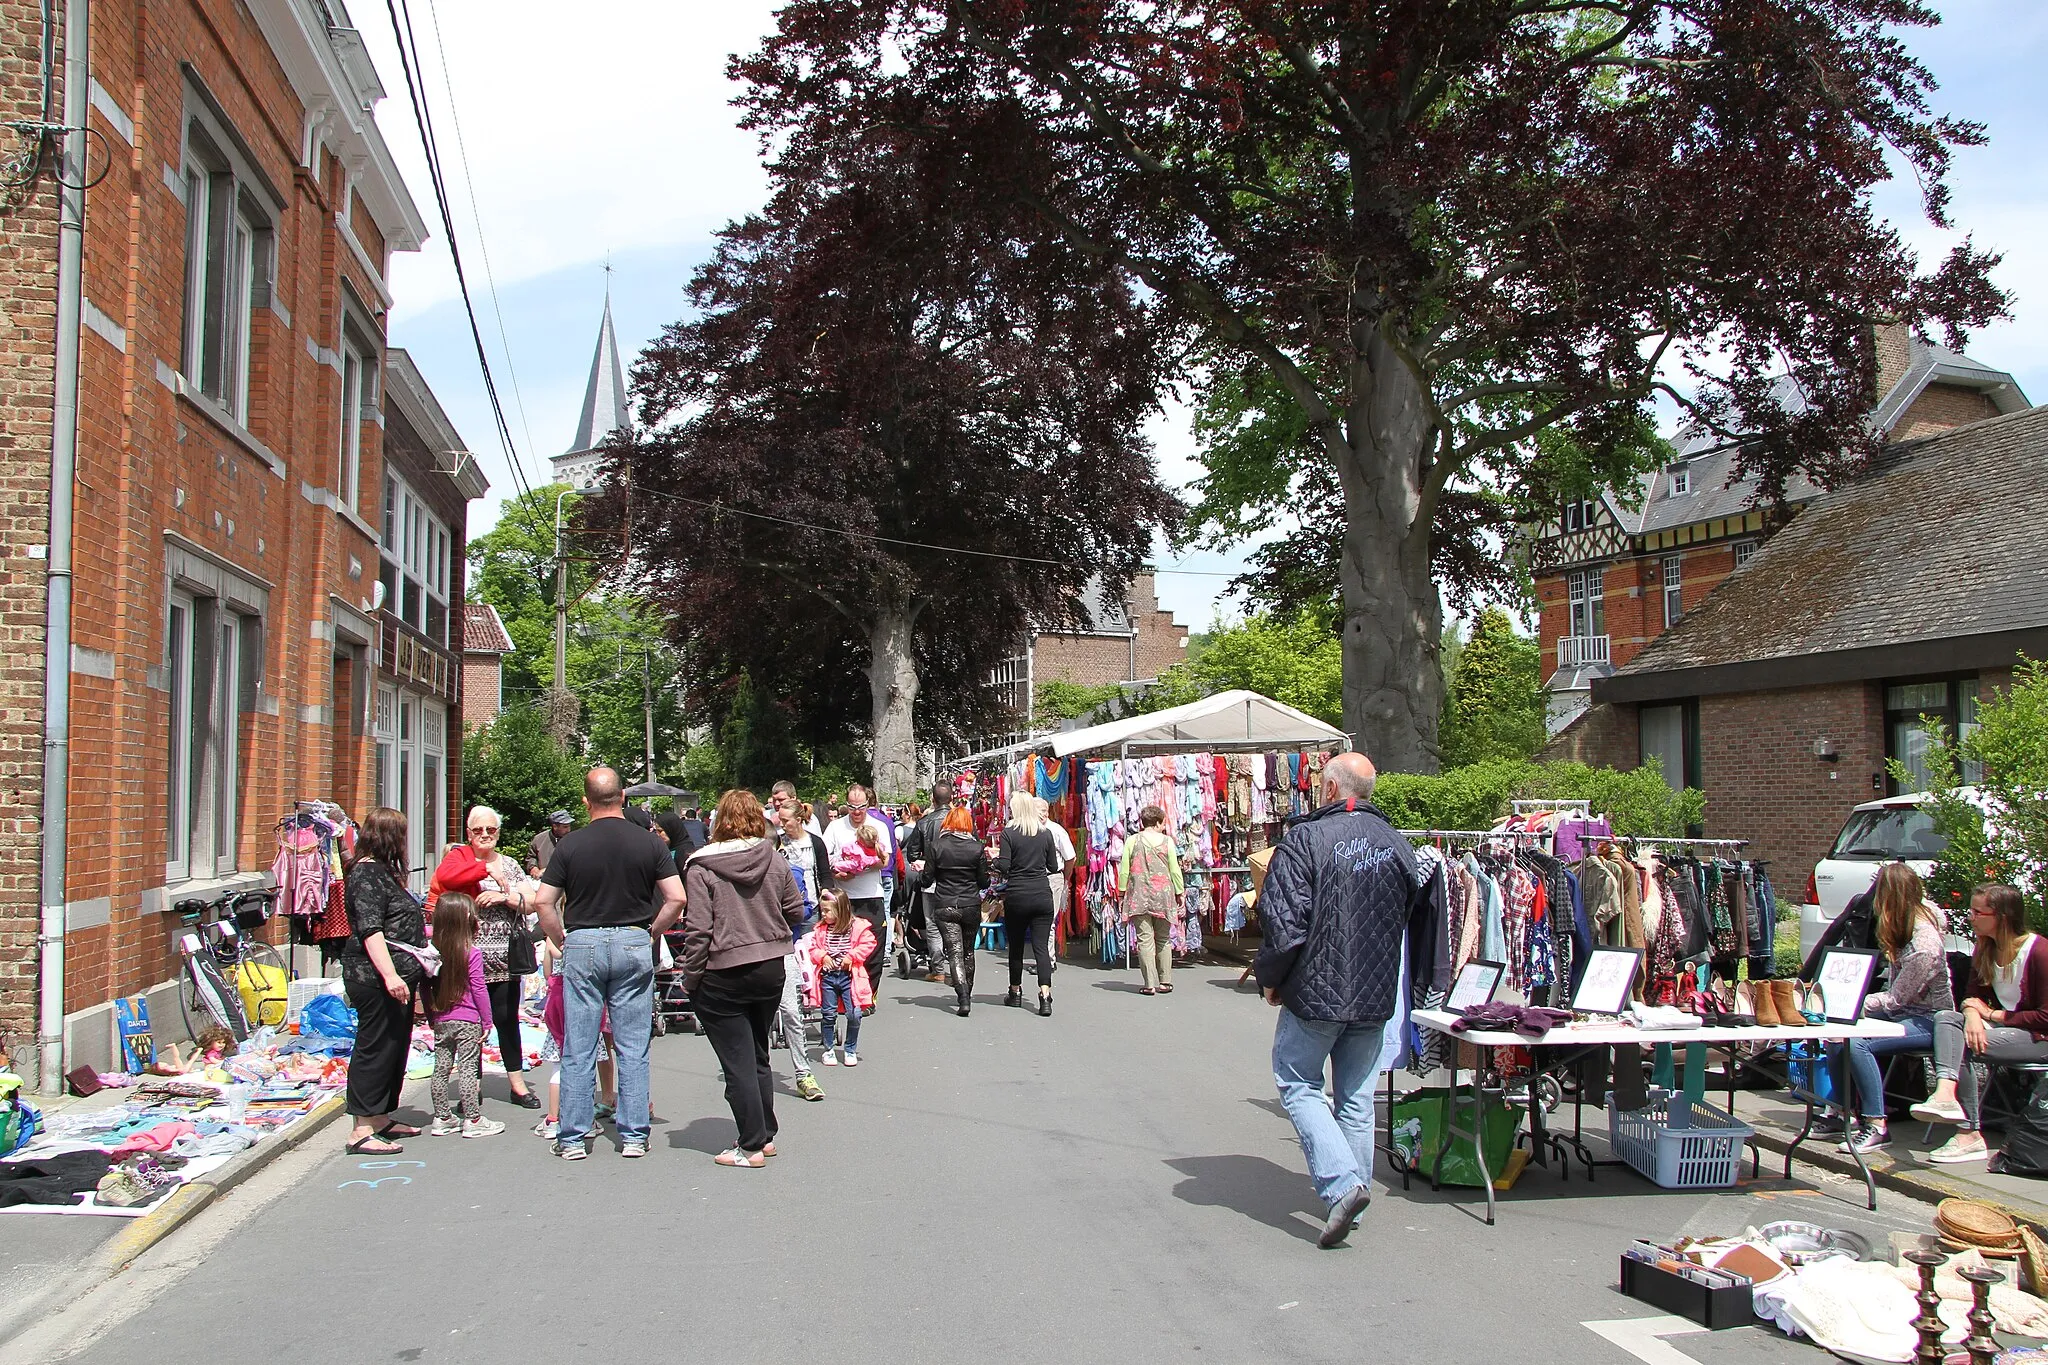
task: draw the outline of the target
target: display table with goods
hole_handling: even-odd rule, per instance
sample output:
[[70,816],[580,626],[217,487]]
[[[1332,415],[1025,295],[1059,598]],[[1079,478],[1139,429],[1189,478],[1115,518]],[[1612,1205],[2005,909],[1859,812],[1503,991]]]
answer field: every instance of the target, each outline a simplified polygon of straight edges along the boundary
[[[1816,1022],[1800,1027],[1677,1025],[1678,1012],[1644,1012],[1644,1018],[1675,1025],[1649,1028],[1627,1017],[1576,1018],[1562,1011],[1522,1010],[1522,1027],[1475,1026],[1449,1009],[1420,1009],[1408,1016],[1415,1024],[1450,1039],[1446,1063],[1451,1073],[1443,1142],[1424,1161],[1433,1183],[1440,1187],[1444,1158],[1461,1139],[1478,1163],[1489,1226],[1496,1217],[1495,1187],[1486,1157],[1485,1125],[1486,1091],[1479,1083],[1500,1048],[1545,1048],[1547,1069],[1561,1069],[1594,1052],[1625,1048],[1615,1066],[1640,1068],[1640,1046],[1689,1045],[1712,1051],[1804,1040],[1821,1042],[1898,1037],[1903,1026],[1886,1021]],[[1752,1130],[1701,1100],[1698,1082],[1674,1093],[1646,1090],[1647,1104],[1626,1109],[1609,1102],[1610,1144],[1622,1163],[1669,1188],[1712,1188],[1733,1185],[1743,1146],[1751,1145]],[[1534,1085],[1530,1091],[1531,1151],[1540,1161],[1558,1153],[1568,1179],[1570,1148],[1590,1174],[1599,1164],[1584,1143],[1583,1092],[1574,1099],[1574,1127],[1569,1135],[1550,1133]],[[1794,1089],[1792,1097],[1807,1108],[1806,1121],[1785,1157],[1785,1174],[1790,1174],[1792,1151],[1811,1134],[1816,1113],[1832,1105],[1809,1089]],[[1859,1153],[1870,1208],[1876,1208],[1876,1186]],[[1469,1063],[1457,1042],[1478,1048]],[[1471,1070],[1472,1084],[1460,1086],[1460,1074]],[[1693,1076],[1703,1075],[1703,1065],[1688,1066]],[[1736,1067],[1726,1067],[1732,1087]]]

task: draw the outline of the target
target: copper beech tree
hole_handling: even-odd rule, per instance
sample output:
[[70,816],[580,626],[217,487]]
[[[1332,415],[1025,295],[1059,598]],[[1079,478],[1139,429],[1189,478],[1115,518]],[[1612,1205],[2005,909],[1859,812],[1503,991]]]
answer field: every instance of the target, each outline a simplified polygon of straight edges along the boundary
[[[1916,0],[790,0],[759,52],[736,62],[751,123],[788,155],[827,161],[885,130],[950,160],[976,200],[1017,206],[1141,287],[1161,332],[1218,357],[1209,377],[1254,374],[1294,406],[1323,469],[1290,496],[1332,489],[1306,519],[1340,529],[1345,729],[1386,768],[1429,771],[1438,765],[1440,571],[1484,571],[1485,493],[1544,488],[1559,449],[1582,476],[1638,455],[1660,391],[1708,429],[1749,440],[1739,461],[1768,499],[1796,468],[1834,479],[1868,455],[1875,323],[1892,319],[1958,336],[2004,310],[1988,256],[1966,243],[1926,270],[1872,209],[1871,190],[1897,165],[1918,179],[1927,217],[1944,225],[1951,149],[1982,141],[1982,129],[1930,113],[1931,78],[1896,39],[1896,27],[1936,22]],[[1779,376],[1794,380],[1801,401],[1780,403]]]
[[615,441],[610,478],[593,523],[629,527],[630,556],[613,569],[671,610],[697,694],[713,695],[741,672],[794,713],[812,742],[870,732],[879,794],[900,799],[916,789],[918,744],[1014,726],[989,682],[993,668],[1015,651],[1028,625],[1079,623],[1083,589],[1096,574],[1120,592],[1179,507],[1156,481],[1140,424],[1156,406],[1156,361],[1141,303],[1118,275],[1024,218],[972,208],[957,183],[876,140],[826,166],[782,164],[764,212],[728,227],[689,291],[698,316],[668,327],[633,368],[639,429]]

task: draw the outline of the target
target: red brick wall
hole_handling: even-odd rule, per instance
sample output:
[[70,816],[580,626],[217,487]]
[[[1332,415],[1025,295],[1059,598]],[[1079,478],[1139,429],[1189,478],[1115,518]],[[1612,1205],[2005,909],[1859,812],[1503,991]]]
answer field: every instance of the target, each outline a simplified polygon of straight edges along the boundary
[[[1700,748],[1710,836],[1749,838],[1749,856],[1770,859],[1785,897],[1801,893],[1812,864],[1830,847],[1851,807],[1884,794],[1872,781],[1884,774],[1883,697],[1876,683],[1854,683],[1700,698]],[[1827,763],[1814,754],[1814,743],[1824,736],[1832,741],[1840,759]]]
[[1544,761],[1579,762],[1596,767],[1608,767],[1623,771],[1633,770],[1640,765],[1640,744],[1636,713],[1634,707],[1600,703],[1592,706],[1550,741],[1537,756]]
[[499,713],[500,687],[502,664],[497,655],[464,655],[462,671],[461,729],[465,733],[489,725]]
[[1131,637],[1040,633],[1034,640],[1033,676],[1036,682],[1060,680],[1086,686],[1154,678],[1185,659],[1188,629],[1177,624],[1171,613],[1158,608],[1154,576],[1143,572],[1135,577],[1129,600],[1129,615],[1136,628],[1135,658]]
[[1930,385],[1909,407],[1904,415],[1894,426],[1890,436],[1893,441],[1911,440],[1998,415],[1998,409],[1985,394],[1948,385]]
[[[1735,568],[1733,541],[1621,558],[1603,565],[1603,604],[1612,664],[1617,669],[1629,662],[1663,632],[1662,562],[1672,554],[1681,558],[1683,610],[1694,611]],[[1543,652],[1542,673],[1547,680],[1556,670],[1558,640],[1569,633],[1568,573],[1550,573],[1536,580],[1539,637]]]

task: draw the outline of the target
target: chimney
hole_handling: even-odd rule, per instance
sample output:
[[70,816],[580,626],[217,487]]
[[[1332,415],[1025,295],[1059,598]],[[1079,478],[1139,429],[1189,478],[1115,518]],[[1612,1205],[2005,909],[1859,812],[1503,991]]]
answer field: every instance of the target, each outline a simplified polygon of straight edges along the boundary
[[1911,363],[1911,331],[1906,323],[1893,321],[1877,323],[1873,327],[1876,361],[1876,399],[1881,402],[1904,376]]

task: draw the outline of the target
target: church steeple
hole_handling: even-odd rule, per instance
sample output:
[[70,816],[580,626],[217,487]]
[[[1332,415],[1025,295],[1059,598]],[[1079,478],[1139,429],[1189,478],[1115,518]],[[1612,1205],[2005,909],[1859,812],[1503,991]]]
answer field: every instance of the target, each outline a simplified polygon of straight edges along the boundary
[[615,430],[631,427],[626,387],[615,335],[607,283],[601,326],[576,434],[567,454],[574,454],[593,449]]

